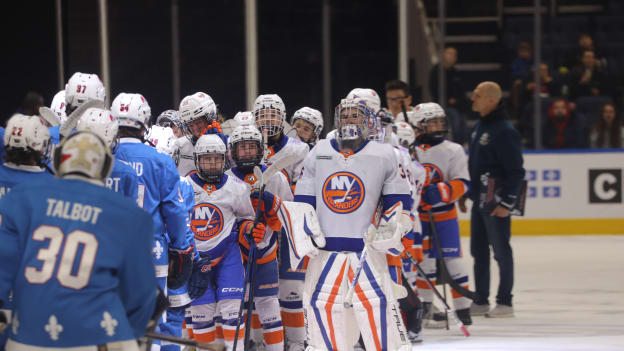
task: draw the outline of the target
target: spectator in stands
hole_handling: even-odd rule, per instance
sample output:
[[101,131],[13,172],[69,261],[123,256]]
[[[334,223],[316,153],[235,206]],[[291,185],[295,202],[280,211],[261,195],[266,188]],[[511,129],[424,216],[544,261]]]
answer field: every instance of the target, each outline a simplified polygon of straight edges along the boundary
[[550,149],[581,148],[586,146],[584,140],[586,139],[583,135],[578,116],[572,111],[568,103],[565,99],[558,99],[553,102],[548,111],[548,117],[542,134],[544,148]]
[[[540,85],[540,94],[542,98],[544,98],[561,95],[561,85],[550,73],[548,65],[542,62],[539,69]],[[522,83],[523,89],[523,95],[521,101],[521,106],[523,106],[533,99],[535,88],[535,83],[533,74],[529,74],[524,78]]]
[[518,80],[522,81],[530,72],[533,60],[532,59],[532,45],[528,42],[524,41],[519,43],[517,49],[517,56],[512,62],[511,66],[511,70],[512,82]]
[[[587,33],[582,33],[579,37],[578,46],[567,53],[564,60],[563,65],[565,67],[569,70],[572,70],[576,67],[582,65],[582,58],[586,50],[594,51],[595,57],[600,57],[597,49],[594,44],[593,38]],[[597,64],[600,65],[601,60],[597,60]]]
[[601,95],[605,96],[610,95],[606,83],[603,71],[600,66],[601,66],[596,59],[594,51],[590,50],[583,51],[583,54],[581,60],[581,65],[576,66],[573,70],[570,77],[570,94],[571,100],[575,100],[579,97],[584,96],[597,96]]
[[407,111],[411,111],[412,96],[411,91],[409,84],[400,80],[391,80],[385,83],[385,88],[386,102],[388,108],[395,118],[402,112],[402,106],[406,106],[405,107]]
[[621,148],[624,143],[622,140],[623,133],[622,128],[622,120],[617,117],[615,106],[613,103],[608,103],[602,106],[599,119],[592,128],[589,136],[591,148]]
[[434,65],[430,71],[429,80],[429,91],[433,101],[438,103],[446,107],[450,107],[456,109],[461,113],[465,112],[466,102],[466,97],[463,83],[455,66],[458,60],[458,52],[456,48],[452,47],[447,47],[444,52],[443,59],[443,63],[445,71],[446,83],[446,103],[439,102],[439,64]]

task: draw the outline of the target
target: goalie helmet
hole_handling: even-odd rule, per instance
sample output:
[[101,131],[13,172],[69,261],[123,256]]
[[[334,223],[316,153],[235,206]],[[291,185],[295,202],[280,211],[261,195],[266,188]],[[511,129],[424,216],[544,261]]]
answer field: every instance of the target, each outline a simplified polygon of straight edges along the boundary
[[105,142],[112,152],[118,147],[118,135],[119,125],[117,119],[113,117],[112,113],[108,110],[97,108],[89,108],[83,114],[77,124],[76,129],[78,131],[89,131],[99,136]]
[[335,109],[335,126],[337,130],[336,139],[341,149],[356,149],[364,141],[377,134],[379,127],[376,116],[368,107],[364,101],[355,99],[342,99],[340,104]]
[[225,157],[227,148],[221,138],[215,134],[208,134],[200,136],[194,147],[194,158],[196,169],[200,178],[209,183],[214,184],[221,181],[225,168],[226,161]]
[[444,139],[448,132],[448,121],[444,110],[436,103],[431,102],[427,103],[422,103],[414,107],[415,120],[420,133],[418,137],[420,142],[427,143],[438,142]]
[[371,111],[376,114],[381,108],[381,103],[379,95],[372,89],[366,88],[356,88],[351,90],[347,96],[346,99],[364,100],[366,104]]
[[[106,92],[103,84],[98,75],[75,72],[65,86],[65,101],[67,106],[71,106],[71,110],[75,109],[87,101],[92,100],[96,100],[104,102],[106,98]],[[72,112],[68,110],[67,112]]]
[[283,130],[284,124],[286,117],[286,111],[285,106],[281,98],[276,94],[265,94],[257,97],[253,106],[253,115],[255,118],[256,125],[263,134],[266,131],[267,136],[272,137],[280,134]]
[[230,153],[236,165],[242,172],[247,173],[251,171],[255,165],[259,165],[263,157],[264,153],[263,137],[256,127],[251,125],[243,125],[235,128],[228,141]]
[[150,128],[146,139],[160,152],[164,153],[172,157],[177,166],[179,162],[179,149],[176,144],[177,139],[172,128],[155,125]]
[[324,126],[322,113],[318,110],[308,107],[304,107],[294,112],[292,119],[293,126],[297,120],[302,120],[309,123],[314,127],[312,131],[314,134],[312,139],[305,142],[311,142],[315,143],[319,138]]
[[412,127],[409,123],[405,122],[399,122],[395,124],[397,137],[398,137],[400,145],[407,148],[414,143],[416,136],[414,131]]
[[114,117],[117,118],[120,127],[126,127],[138,129],[146,129],[151,116],[151,109],[146,99],[141,94],[135,93],[120,93],[113,101],[111,107],[111,111]]
[[19,164],[24,164],[34,159],[37,165],[43,165],[50,155],[51,144],[49,131],[42,120],[37,116],[28,116],[20,114],[15,114],[8,120],[4,135],[4,145],[7,155],[7,161]]
[[54,168],[57,177],[74,176],[79,176],[101,182],[110,175],[113,167],[113,158],[110,149],[100,137],[93,133],[88,131],[78,131],[65,139],[54,151]]
[[66,105],[65,90],[60,90],[62,91],[57,92],[52,100],[50,108],[57,116],[61,124],[65,122],[67,118],[66,109]]
[[255,126],[255,119],[252,112],[250,111],[241,111],[243,112],[239,112],[234,116],[234,120],[238,123],[239,126],[247,125],[251,125]]
[[206,127],[217,118],[217,110],[216,105],[213,100],[208,94],[201,92],[197,92],[192,95],[187,96],[180,102],[179,111],[181,122],[186,126],[185,130],[192,141],[196,141],[198,137],[200,137]]

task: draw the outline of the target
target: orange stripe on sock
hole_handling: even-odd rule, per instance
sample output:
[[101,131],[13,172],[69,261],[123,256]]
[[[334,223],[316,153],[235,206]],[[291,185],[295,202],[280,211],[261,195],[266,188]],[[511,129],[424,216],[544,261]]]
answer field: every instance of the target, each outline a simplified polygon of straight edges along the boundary
[[261,329],[262,327],[258,314],[254,313],[252,315],[251,325],[252,329]]
[[216,339],[216,332],[214,331],[209,331],[211,332],[203,333],[195,333],[194,335],[194,339],[201,342],[211,343],[215,341]]
[[[425,289],[430,290],[430,288],[426,281],[421,279],[417,279],[416,285],[418,289]],[[436,281],[435,280],[431,280],[431,282],[434,286],[436,285]]]
[[[223,333],[223,338],[227,341],[233,341],[235,336],[235,329],[222,329]],[[244,336],[245,332],[244,327],[241,326],[238,337],[239,340],[244,339]]]
[[271,345],[282,343],[284,342],[284,331],[285,330],[281,329],[276,331],[271,332],[263,333],[264,341],[265,339],[266,344]]
[[[463,295],[462,295],[454,289],[451,289],[452,296],[454,299],[464,297]],[[463,288],[468,289],[469,287],[468,285],[464,285]]]
[[304,316],[303,312],[297,312],[293,313],[289,312],[281,311],[282,322],[285,327],[296,328],[303,328],[305,325]]

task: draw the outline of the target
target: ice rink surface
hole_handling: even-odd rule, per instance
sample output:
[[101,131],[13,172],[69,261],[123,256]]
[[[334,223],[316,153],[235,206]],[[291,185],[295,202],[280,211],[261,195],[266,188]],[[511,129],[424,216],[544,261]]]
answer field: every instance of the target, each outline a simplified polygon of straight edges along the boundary
[[[515,267],[514,304],[515,318],[497,319],[473,316],[473,325],[468,328],[472,335],[467,339],[451,321],[450,331],[442,330],[423,329],[424,342],[413,346],[413,350],[571,350],[577,351],[612,350],[624,350],[624,235],[589,235],[585,236],[517,236],[512,238]],[[497,264],[492,260],[492,279],[490,305],[494,306],[498,279]],[[472,274],[472,258],[469,251],[469,238],[462,238],[464,259]],[[475,286],[471,278],[471,290]]]

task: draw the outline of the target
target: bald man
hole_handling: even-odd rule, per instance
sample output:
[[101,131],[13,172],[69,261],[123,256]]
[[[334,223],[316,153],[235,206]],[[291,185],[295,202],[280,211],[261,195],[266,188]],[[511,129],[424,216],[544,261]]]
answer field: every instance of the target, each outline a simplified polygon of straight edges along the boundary
[[[476,123],[470,136],[469,153],[469,169],[471,184],[469,195],[473,202],[471,217],[471,253],[474,258],[474,273],[477,297],[470,308],[472,316],[484,315],[491,318],[513,317],[514,313],[512,305],[513,269],[512,250],[510,244],[511,228],[510,212],[516,204],[525,174],[522,155],[520,135],[508,120],[501,104],[502,92],[500,86],[494,82],[482,82],[475,89],[471,98],[473,111],[478,112],[482,118]],[[490,310],[489,303],[490,279],[490,244],[493,249],[495,259],[499,267],[500,279],[495,307]],[[494,208],[482,205],[479,200],[487,191],[488,179],[495,180],[497,196]]]

